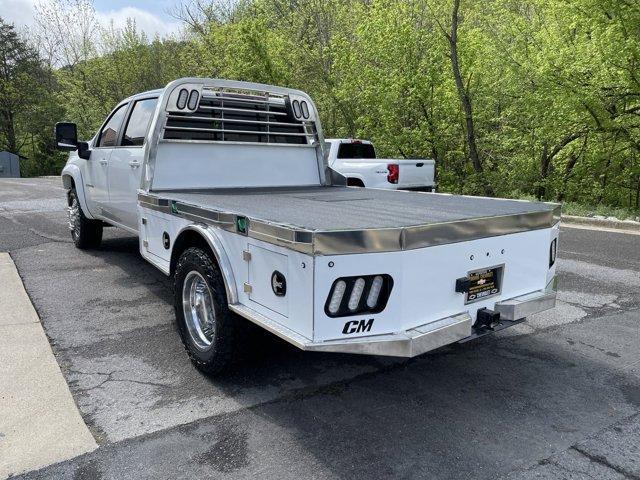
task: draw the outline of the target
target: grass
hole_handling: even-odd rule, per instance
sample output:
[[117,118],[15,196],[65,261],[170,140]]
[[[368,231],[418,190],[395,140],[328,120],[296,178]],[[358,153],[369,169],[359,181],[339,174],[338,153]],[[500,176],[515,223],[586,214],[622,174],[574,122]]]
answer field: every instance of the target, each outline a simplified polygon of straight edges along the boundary
[[[640,221],[640,211],[626,207],[616,207],[604,205],[592,205],[576,202],[562,202],[562,214],[586,217],[593,217],[597,216],[608,217],[613,217],[619,220],[631,220]],[[516,194],[514,197],[522,200],[537,201],[536,197],[532,195],[522,194]]]
[[598,206],[589,205],[573,202],[564,202],[562,205],[562,210],[563,214],[590,217],[598,216],[609,217],[614,217],[620,220],[627,220],[625,219],[637,220],[640,215],[639,211],[628,208],[620,207],[613,207],[605,205],[596,205]]

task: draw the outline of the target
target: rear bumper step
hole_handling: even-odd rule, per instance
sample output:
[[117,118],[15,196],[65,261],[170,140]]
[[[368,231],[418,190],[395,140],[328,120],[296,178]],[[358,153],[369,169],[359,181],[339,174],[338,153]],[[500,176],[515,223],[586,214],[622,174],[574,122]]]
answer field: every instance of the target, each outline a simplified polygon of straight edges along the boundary
[[310,351],[361,354],[400,357],[413,357],[449,344],[465,342],[486,334],[495,332],[522,322],[526,316],[555,307],[556,295],[553,280],[546,289],[496,303],[495,310],[500,313],[500,321],[490,329],[474,329],[472,317],[466,312],[444,318],[403,332],[321,342],[312,342],[247,307],[240,305],[229,305],[232,310],[299,348]]
[[556,303],[556,291],[545,291],[543,292],[536,292],[521,296],[511,299],[496,303],[495,310],[500,313],[500,318],[513,321],[528,317],[533,314],[538,313],[553,308]]
[[456,342],[472,334],[472,319],[469,314],[465,312],[458,315],[446,318],[396,334],[390,334],[356,338],[347,340],[332,341],[310,344],[305,347],[306,350],[329,352],[338,352],[399,357],[413,357],[437,348]]

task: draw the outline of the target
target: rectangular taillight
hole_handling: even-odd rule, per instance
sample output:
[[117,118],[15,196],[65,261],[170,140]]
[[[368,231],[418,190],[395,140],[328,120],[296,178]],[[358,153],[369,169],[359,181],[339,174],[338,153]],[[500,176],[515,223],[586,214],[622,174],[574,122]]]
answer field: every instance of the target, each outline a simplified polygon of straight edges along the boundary
[[387,179],[389,183],[396,184],[398,183],[399,175],[399,165],[395,164],[388,164],[387,166],[388,174]]

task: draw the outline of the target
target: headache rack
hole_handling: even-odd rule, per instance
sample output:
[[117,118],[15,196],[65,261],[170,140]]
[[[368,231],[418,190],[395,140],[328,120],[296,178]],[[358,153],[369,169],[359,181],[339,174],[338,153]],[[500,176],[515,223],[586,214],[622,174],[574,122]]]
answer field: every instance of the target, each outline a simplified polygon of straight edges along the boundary
[[197,109],[194,113],[180,112],[172,112],[168,114],[162,139],[180,141],[245,142],[256,143],[304,145],[313,144],[318,140],[315,122],[297,120],[294,116],[287,96],[273,93],[260,93],[228,88],[206,88],[202,89],[202,95]]

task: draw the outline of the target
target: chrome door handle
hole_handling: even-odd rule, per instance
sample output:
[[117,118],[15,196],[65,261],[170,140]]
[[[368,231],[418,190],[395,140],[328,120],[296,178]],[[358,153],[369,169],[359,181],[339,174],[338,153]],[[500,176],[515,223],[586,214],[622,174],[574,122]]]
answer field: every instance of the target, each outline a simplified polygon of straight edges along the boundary
[[129,165],[133,168],[136,168],[140,166],[140,162],[135,161],[131,161],[130,163],[129,161]]
[[98,162],[102,165],[107,165],[108,163],[109,162],[105,159],[102,159]]

